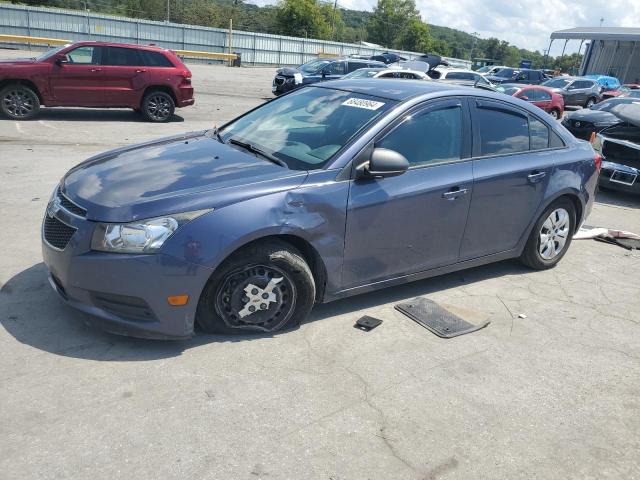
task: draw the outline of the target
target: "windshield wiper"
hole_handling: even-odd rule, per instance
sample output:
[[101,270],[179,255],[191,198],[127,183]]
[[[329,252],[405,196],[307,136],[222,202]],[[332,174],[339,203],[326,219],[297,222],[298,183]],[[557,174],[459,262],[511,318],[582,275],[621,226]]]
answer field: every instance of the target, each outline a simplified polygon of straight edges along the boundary
[[254,146],[249,143],[243,142],[233,138],[228,140],[228,143],[236,145],[241,147],[251,152],[261,156],[272,162],[278,165],[283,167],[288,168],[288,165],[283,161],[270,154],[269,154],[258,148]]

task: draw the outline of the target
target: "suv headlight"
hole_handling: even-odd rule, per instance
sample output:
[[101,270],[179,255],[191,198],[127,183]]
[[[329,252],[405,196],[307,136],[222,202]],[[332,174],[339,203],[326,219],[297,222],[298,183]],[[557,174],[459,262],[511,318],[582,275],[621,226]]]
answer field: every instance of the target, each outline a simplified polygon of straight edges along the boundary
[[176,214],[122,224],[108,223],[99,223],[92,234],[91,250],[116,253],[154,253],[158,251],[169,237],[181,226],[202,215],[211,211],[210,209]]

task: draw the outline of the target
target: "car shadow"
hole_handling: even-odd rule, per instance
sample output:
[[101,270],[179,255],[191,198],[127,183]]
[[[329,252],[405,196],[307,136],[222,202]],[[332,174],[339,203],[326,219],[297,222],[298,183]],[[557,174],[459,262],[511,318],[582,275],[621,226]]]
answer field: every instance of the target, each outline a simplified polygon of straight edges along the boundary
[[640,209],[640,195],[631,193],[612,190],[604,190],[600,188],[596,197],[595,201],[599,203],[612,206]]
[[[147,340],[113,335],[85,325],[86,315],[63,304],[48,283],[46,269],[43,263],[38,263],[14,276],[0,288],[0,325],[19,342],[34,348],[61,356],[100,361],[145,361],[178,356],[188,349],[216,342],[240,342],[288,334],[284,332],[273,334],[231,335],[212,335],[197,331],[191,339],[178,341]],[[316,306],[305,324],[344,314],[403,300],[496,277],[521,274],[530,271],[513,260],[498,263],[397,286]]]
[[[106,109],[74,108],[43,108],[32,121],[42,120],[47,121],[74,121],[129,122],[134,122],[149,123],[141,114],[137,113],[130,109]],[[169,123],[175,123],[184,122],[184,118],[178,115],[174,114]]]

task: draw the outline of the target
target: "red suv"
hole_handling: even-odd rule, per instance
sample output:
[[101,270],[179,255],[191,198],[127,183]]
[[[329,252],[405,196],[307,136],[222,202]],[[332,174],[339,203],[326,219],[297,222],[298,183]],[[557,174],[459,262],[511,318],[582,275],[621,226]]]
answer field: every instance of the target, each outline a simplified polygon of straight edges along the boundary
[[110,107],[131,108],[142,113],[151,122],[166,122],[172,117],[176,107],[184,107],[194,104],[191,73],[174,52],[157,47],[99,42],[77,42],[49,51],[37,58],[25,60],[0,61],[0,109],[9,118],[17,120],[30,119],[38,113],[40,106],[89,107]]

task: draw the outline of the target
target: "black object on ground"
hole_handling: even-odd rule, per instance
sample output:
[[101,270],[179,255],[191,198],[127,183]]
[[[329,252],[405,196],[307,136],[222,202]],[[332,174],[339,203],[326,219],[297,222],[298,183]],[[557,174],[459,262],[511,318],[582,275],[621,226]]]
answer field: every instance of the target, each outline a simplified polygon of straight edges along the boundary
[[595,237],[594,239],[601,242],[610,244],[620,246],[628,250],[640,249],[640,239],[626,238],[620,238],[609,236],[605,236],[601,237]]
[[383,321],[366,315],[358,319],[354,327],[367,332],[371,330],[381,324]]
[[487,321],[479,325],[474,325],[443,308],[439,305],[431,300],[421,297],[417,297],[407,302],[395,305],[395,308],[432,332],[442,338],[450,338],[473,332],[487,326],[491,321]]

